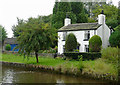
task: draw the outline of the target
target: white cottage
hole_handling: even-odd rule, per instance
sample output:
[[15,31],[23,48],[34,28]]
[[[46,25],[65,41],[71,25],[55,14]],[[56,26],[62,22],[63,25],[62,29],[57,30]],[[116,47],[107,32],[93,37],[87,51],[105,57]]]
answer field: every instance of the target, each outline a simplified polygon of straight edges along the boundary
[[110,30],[106,24],[105,23],[105,16],[103,12],[99,15],[98,16],[98,23],[83,23],[71,24],[71,19],[67,18],[65,18],[65,22],[63,23],[65,23],[63,27],[61,27],[58,31],[58,53],[60,54],[64,53],[65,49],[65,41],[66,35],[70,34],[68,33],[73,33],[76,37],[77,39],[78,44],[79,42],[79,46],[77,47],[80,53],[81,52],[88,52],[89,50],[88,51],[89,47],[89,40],[92,36],[97,35],[101,37],[102,41],[102,47],[104,48],[108,47],[109,43]]

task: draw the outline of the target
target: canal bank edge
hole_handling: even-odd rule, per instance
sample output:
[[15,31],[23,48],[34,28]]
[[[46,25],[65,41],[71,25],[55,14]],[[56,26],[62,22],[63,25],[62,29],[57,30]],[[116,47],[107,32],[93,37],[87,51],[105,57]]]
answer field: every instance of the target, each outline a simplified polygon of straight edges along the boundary
[[76,70],[69,72],[71,71],[65,70],[67,71],[62,72],[62,68],[61,67],[57,67],[57,68],[51,66],[51,67],[41,65],[37,66],[39,65],[28,64],[20,63],[10,62],[6,62],[0,61],[1,64],[4,65],[17,67],[26,68],[29,70],[35,71],[39,71],[50,72],[60,74],[71,75],[79,77],[89,78],[97,80],[101,80],[105,81],[103,80],[107,81],[106,80],[110,82],[116,82],[114,83],[118,82],[118,78],[117,80],[114,76],[107,74],[96,74],[92,72],[86,72],[82,71],[78,70],[80,71],[74,71]]

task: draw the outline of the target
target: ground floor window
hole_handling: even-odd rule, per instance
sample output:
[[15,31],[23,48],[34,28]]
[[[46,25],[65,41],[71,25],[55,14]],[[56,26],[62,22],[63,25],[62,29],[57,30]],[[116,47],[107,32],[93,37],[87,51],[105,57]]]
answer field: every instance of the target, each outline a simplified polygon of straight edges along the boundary
[[85,45],[85,52],[89,52],[89,45]]
[[77,47],[79,53],[80,48],[80,44],[78,43],[77,42]]
[[65,45],[63,45],[63,54],[65,51]]

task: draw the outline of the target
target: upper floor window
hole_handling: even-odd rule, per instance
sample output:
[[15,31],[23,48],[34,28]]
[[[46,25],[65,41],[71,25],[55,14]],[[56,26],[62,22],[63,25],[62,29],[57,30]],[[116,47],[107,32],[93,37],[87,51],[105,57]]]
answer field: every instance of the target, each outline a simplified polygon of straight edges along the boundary
[[96,30],[94,30],[94,35],[96,35]]
[[63,54],[65,51],[65,45],[63,45]]
[[63,32],[63,41],[65,41],[66,40],[67,32]]
[[85,31],[84,37],[84,41],[88,41],[90,38],[90,31]]

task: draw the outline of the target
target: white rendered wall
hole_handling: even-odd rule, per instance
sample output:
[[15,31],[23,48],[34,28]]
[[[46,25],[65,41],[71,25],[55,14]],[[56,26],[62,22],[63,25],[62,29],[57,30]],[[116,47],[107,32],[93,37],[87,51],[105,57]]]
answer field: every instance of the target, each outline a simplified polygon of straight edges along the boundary
[[[95,33],[94,30],[87,30],[83,31],[85,30],[81,31],[83,30],[79,31],[69,31],[68,30],[67,35],[70,33],[73,33],[76,37],[77,38],[77,42],[80,44],[79,51],[80,52],[85,52],[85,45],[89,45],[89,41],[83,41],[85,38],[85,31],[91,31],[90,32],[90,36],[91,38],[94,34]],[[61,41],[63,40],[63,32],[58,32],[58,53],[61,54],[63,53],[63,45],[65,45],[65,41]]]
[[58,32],[58,53],[61,54],[63,53],[63,45],[65,45],[65,41],[61,41],[63,40],[63,32]]
[[70,24],[71,24],[71,19],[67,18],[65,18],[64,23],[65,23],[64,26],[66,26]]
[[104,32],[105,30],[104,34],[105,32],[104,37],[105,37],[104,40],[105,38],[104,42],[105,48],[109,47],[107,46],[110,45],[109,43],[110,31],[109,27],[105,24],[104,28],[105,26],[105,28]]
[[104,14],[100,14],[99,16],[98,14],[98,24],[105,24],[105,15]]
[[104,24],[98,28],[97,31],[97,35],[101,37],[102,43],[102,48],[104,48],[108,47],[109,43],[110,31],[110,30],[106,24]]

